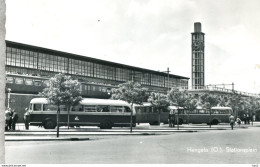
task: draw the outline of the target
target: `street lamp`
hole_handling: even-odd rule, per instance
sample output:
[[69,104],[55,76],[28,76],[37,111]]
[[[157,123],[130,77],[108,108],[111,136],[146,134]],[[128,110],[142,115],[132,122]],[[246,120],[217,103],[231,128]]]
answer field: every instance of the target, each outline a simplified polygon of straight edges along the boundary
[[167,71],[161,71],[165,73],[167,72],[167,83],[168,81],[167,86],[167,90],[169,91],[170,90],[169,81],[169,74],[170,70],[169,72],[169,67],[167,67]]
[[8,101],[7,108],[10,108],[10,96],[11,88],[6,89],[8,90]]

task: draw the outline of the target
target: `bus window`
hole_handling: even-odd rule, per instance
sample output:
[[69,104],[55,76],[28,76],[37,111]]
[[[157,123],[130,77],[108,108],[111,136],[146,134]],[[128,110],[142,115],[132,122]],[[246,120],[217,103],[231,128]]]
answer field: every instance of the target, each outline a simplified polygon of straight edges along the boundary
[[46,81],[43,81],[43,85],[46,87],[48,87],[50,85],[48,80],[44,80]]
[[201,109],[199,111],[198,109],[198,114],[205,114],[207,112],[205,110]]
[[[213,109],[215,110],[212,110],[212,114],[221,114],[223,111],[217,110]],[[224,111],[224,112],[225,112],[226,111]]]
[[29,106],[29,110],[33,110],[32,109],[33,104],[30,104]]
[[83,112],[83,105],[76,105],[78,106],[73,106],[72,109],[72,111],[77,112]]
[[41,86],[41,81],[37,80],[34,80],[34,85],[37,86]]
[[125,109],[121,106],[111,106],[110,109],[111,112],[123,112],[123,109]]
[[102,92],[106,92],[106,88],[104,86],[102,89]]
[[185,110],[181,109],[179,109],[179,114],[186,114]]
[[142,113],[146,112],[147,107],[135,107],[135,110],[139,112],[137,113]]
[[6,83],[13,83],[13,77],[6,77]]
[[57,105],[49,104],[44,104],[43,107],[43,111],[57,111]]
[[33,104],[33,110],[36,111],[41,111],[41,104]]
[[198,110],[194,110],[189,112],[191,114],[197,114],[198,112]]
[[32,85],[33,84],[33,80],[31,79],[25,79],[25,85]]
[[84,106],[84,111],[87,112],[96,112],[96,106],[92,105],[87,105],[89,106]]
[[125,112],[131,112],[130,108],[125,106],[124,109],[125,107]]
[[100,106],[101,110],[101,112],[110,112],[109,106]]
[[16,79],[15,77],[15,83],[18,84],[23,84],[23,78],[21,78],[17,77]]

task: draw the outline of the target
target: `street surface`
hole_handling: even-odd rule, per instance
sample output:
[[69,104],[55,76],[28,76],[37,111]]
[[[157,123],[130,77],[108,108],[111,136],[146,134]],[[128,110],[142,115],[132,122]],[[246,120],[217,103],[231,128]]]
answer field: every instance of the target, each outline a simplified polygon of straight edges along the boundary
[[[6,156],[6,163],[11,164],[71,164],[260,164],[260,145],[259,141],[260,137],[260,126],[249,126],[245,128],[236,127],[233,131],[224,124],[225,130],[203,130],[195,132],[185,132],[179,133],[170,131],[162,133],[155,132],[153,135],[122,135],[118,134],[112,135],[89,135],[85,134],[84,137],[88,137],[90,140],[82,141],[13,141],[6,142],[5,154]],[[155,129],[162,129],[158,125]],[[77,135],[72,136],[77,138]]]

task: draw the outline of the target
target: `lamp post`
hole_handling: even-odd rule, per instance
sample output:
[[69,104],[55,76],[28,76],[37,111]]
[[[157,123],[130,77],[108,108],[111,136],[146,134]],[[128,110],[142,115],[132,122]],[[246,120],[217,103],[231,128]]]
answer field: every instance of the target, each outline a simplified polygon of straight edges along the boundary
[[170,89],[169,83],[170,85],[169,80],[169,74],[170,70],[169,72],[169,67],[167,67],[167,71],[161,71],[165,73],[167,72],[167,82],[168,80],[167,87],[167,91],[171,90]]
[[8,101],[7,108],[10,108],[10,96],[11,88],[6,89],[8,90]]

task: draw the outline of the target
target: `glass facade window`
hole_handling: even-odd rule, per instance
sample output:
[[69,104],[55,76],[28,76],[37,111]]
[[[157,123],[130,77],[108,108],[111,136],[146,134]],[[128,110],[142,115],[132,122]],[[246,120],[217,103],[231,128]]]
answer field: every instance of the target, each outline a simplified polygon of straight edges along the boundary
[[78,75],[82,75],[82,64],[80,60],[73,59],[69,59],[69,73],[72,74]]
[[83,65],[84,69],[83,74],[84,76],[88,76],[93,77],[93,63],[91,62],[83,62]]
[[115,80],[115,67],[110,66],[101,64],[94,63],[94,77],[105,79],[108,79]]
[[148,73],[142,73],[141,84],[148,85],[150,85],[151,79],[150,74]]
[[10,47],[6,47],[6,65],[11,65],[12,57],[12,48]]
[[124,81],[124,82],[132,80],[132,75],[130,74],[132,74],[131,70],[120,68],[116,68],[116,80],[120,81]]
[[132,74],[130,74],[134,76],[132,76],[134,81],[140,83],[142,82],[142,78],[141,80],[142,76],[142,72],[136,71],[132,71]]
[[151,85],[153,86],[166,87],[164,86],[165,84],[164,76],[162,76],[155,74],[151,74]]
[[115,80],[115,67],[113,67],[107,66],[107,79],[114,80]]

